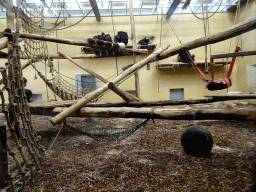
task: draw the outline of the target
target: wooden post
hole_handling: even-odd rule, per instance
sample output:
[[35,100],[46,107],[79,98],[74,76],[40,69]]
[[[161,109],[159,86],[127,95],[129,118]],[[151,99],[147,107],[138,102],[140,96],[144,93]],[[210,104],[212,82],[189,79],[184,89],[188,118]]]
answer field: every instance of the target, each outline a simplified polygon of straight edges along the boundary
[[[137,45],[136,41],[135,26],[133,10],[133,0],[129,0],[129,2],[130,10],[129,8],[130,13],[130,17],[131,29],[132,35],[133,49],[137,49],[138,48]],[[137,72],[135,72],[135,85],[136,95],[139,99],[140,97],[140,90],[139,77],[139,73]],[[138,57],[137,55],[133,54],[134,62],[135,63],[137,63]]]
[[0,121],[0,158],[0,191],[1,189],[5,189],[6,186],[7,188],[8,182],[8,167],[7,150],[7,142],[6,127],[5,123],[1,120]]
[[[103,86],[89,93],[82,98],[76,103],[70,107],[66,109],[55,117],[51,119],[51,123],[54,125],[55,125],[61,122],[66,118],[81,108],[89,102],[95,98],[102,94],[108,90],[108,83]],[[167,49],[170,45],[169,44],[162,47],[146,58],[142,60],[125,71],[118,76],[113,79],[112,81],[114,84],[119,83],[119,82],[144,66],[149,62],[156,57],[162,52]]]
[[6,9],[7,25],[7,29],[8,28],[12,30],[14,30],[14,20],[13,5],[13,1],[11,0],[7,0],[6,3],[7,6]]
[[[126,92],[114,85],[110,87],[109,88],[115,92],[127,101],[139,101],[140,99]],[[62,56],[63,57],[64,57],[73,63],[77,66],[85,71],[90,74],[101,80],[102,82],[107,83],[108,83],[108,80],[107,80],[96,73],[88,69],[83,68],[82,66],[75,62],[72,58],[67,55],[60,52],[57,53]],[[127,96],[124,96],[125,95]]]

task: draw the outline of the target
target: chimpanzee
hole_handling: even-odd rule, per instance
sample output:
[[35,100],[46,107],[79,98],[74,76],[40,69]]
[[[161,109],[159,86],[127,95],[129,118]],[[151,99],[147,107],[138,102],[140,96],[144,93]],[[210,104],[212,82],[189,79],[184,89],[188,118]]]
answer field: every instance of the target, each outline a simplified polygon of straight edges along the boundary
[[[27,89],[25,89],[25,94],[27,98],[27,101],[30,102],[31,102],[30,99],[31,98],[33,94],[31,90]],[[25,87],[27,83],[27,79],[24,77],[23,76],[24,87]]]
[[101,40],[105,41],[112,42],[112,39],[110,35],[108,34],[104,34],[106,33],[102,32],[101,35],[95,36],[92,38],[95,39]]
[[149,39],[145,38],[144,38],[138,42],[138,44],[143,45],[148,45],[150,41]]
[[124,43],[126,46],[128,43],[128,34],[126,32],[120,31],[118,33],[114,38],[114,42],[117,43]]
[[189,51],[186,51],[179,53],[178,58],[178,62],[191,63],[194,61],[195,55],[193,54],[191,55]]
[[213,146],[213,139],[211,133],[203,127],[201,126],[195,125],[190,127],[182,134],[181,139],[181,143],[184,150],[187,154],[197,156],[209,156],[211,150]]

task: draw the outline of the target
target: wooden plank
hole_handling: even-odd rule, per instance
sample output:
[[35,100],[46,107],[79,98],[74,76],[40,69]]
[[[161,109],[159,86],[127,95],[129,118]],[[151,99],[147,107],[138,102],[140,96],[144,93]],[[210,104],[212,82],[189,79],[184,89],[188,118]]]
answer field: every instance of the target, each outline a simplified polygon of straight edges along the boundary
[[233,93],[229,93],[227,94],[213,94],[205,95],[205,97],[220,98],[235,98],[240,99],[238,98],[248,99],[246,98],[251,99],[256,99],[256,95],[255,93],[249,94],[251,93],[245,93],[237,94]]
[[100,14],[97,4],[96,0],[90,0],[90,3],[94,13],[97,21],[101,21]]
[[172,15],[180,3],[182,1],[178,0],[174,0],[171,5],[166,14],[167,15],[167,19],[169,19]]
[[231,27],[219,32],[206,36],[199,38],[187,43],[176,47],[164,52],[165,53],[160,54],[157,58],[151,61],[152,62],[156,62],[154,61],[165,59],[171,56],[178,54],[182,52],[200,47],[211,44],[214,44],[231,38],[245,33],[253,30],[256,29],[256,17],[253,18],[245,21]]
[[225,54],[211,55],[211,59],[223,58],[234,57],[241,57],[245,56],[256,55],[256,51],[248,51],[244,52],[240,52],[230,53]]
[[[55,117],[51,119],[51,123],[54,125],[60,123],[66,118],[81,108],[89,102],[95,98],[99,96],[108,90],[108,83],[103,86],[89,93],[79,100],[75,104],[70,107],[66,109]],[[116,84],[130,75],[131,75],[136,71],[143,67],[162,52],[167,49],[170,45],[166,45],[160,48],[152,54],[147,57],[131,67],[116,77],[111,81],[115,84]]]
[[[191,66],[192,68],[192,65],[187,63],[179,62],[172,62],[168,64],[160,64],[156,65],[156,68],[162,69],[165,68],[172,68],[180,66]],[[215,63],[214,61],[214,66],[221,66],[226,65],[226,62],[224,61],[216,61]],[[197,65],[204,65],[205,63],[205,61],[196,61]],[[227,63],[230,64],[230,61]]]

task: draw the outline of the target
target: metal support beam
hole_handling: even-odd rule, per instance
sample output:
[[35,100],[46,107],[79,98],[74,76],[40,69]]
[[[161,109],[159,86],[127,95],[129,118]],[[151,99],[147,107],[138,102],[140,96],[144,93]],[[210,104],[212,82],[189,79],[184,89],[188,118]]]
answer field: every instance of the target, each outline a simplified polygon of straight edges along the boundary
[[0,190],[5,189],[3,188],[7,187],[8,181],[8,169],[7,152],[7,141],[6,130],[6,126],[4,122],[2,121],[0,121],[0,158]]
[[96,0],[90,0],[90,3],[94,13],[97,21],[101,21],[100,15]]
[[178,6],[180,4],[181,0],[174,0],[166,14],[167,15],[167,19],[169,19],[172,15]]

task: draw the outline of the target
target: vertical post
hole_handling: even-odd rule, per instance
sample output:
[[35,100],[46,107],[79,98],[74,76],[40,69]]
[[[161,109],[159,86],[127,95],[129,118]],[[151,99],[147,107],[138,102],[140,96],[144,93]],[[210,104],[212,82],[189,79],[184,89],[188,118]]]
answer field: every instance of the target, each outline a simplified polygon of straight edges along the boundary
[[4,122],[2,121],[0,121],[0,158],[0,190],[5,189],[6,186],[7,188],[8,180],[8,168],[7,151],[7,143],[6,130],[6,126]]
[[[133,45],[133,49],[137,49],[136,38],[135,30],[135,26],[133,10],[133,0],[129,0],[130,12],[130,19],[131,27],[132,37]],[[140,94],[139,77],[139,73],[137,72],[135,72],[135,83],[136,95],[139,99],[140,98]],[[134,53],[133,55],[134,59],[134,63],[135,63],[139,62],[136,60],[138,60],[138,56]]]
[[14,30],[14,20],[13,5],[13,0],[8,0],[6,1],[7,5],[6,11],[7,23],[7,28],[11,28],[9,29]]

